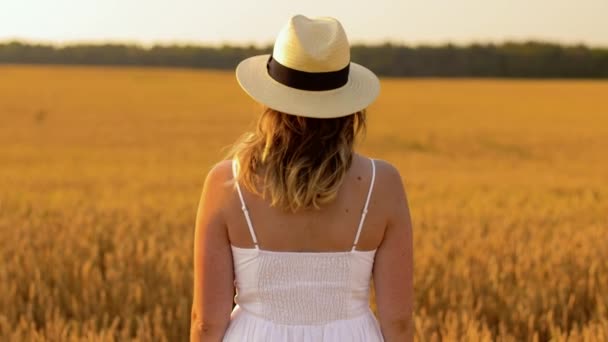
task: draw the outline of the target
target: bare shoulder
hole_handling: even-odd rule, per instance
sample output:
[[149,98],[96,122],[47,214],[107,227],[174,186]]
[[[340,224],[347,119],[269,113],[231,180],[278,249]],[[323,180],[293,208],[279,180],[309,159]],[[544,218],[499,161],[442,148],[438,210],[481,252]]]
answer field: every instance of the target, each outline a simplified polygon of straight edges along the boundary
[[404,210],[404,205],[407,201],[406,189],[403,178],[398,168],[388,161],[380,159],[374,159],[376,170],[376,174],[374,190],[376,202],[379,202],[381,207],[385,209],[390,216],[395,213]]
[[[398,169],[391,163],[385,160],[373,158],[375,169],[374,192],[376,199],[385,202],[391,195],[403,190],[403,186],[402,178]],[[363,155],[357,154],[360,160],[371,158]]]
[[403,185],[402,177],[397,167],[385,160],[381,159],[373,158],[357,153],[355,154],[359,168],[368,168],[369,159],[373,159],[375,169],[374,192],[379,191],[391,191],[396,190],[395,187]]
[[[389,204],[397,197],[403,197],[405,190],[403,178],[397,167],[388,161],[381,159],[373,158],[375,168],[374,193],[375,201],[379,201],[382,202],[382,206]],[[367,168],[366,162],[367,164],[372,158],[355,152],[355,155],[359,168]]]
[[381,159],[374,159],[377,175],[376,181],[380,184],[387,186],[389,188],[393,187],[397,185],[402,184],[402,177],[399,171],[396,166],[389,162]]
[[211,186],[218,187],[222,187],[227,186],[231,183],[232,179],[232,160],[221,160],[213,165],[207,173],[205,182]]
[[206,174],[204,183],[202,196],[213,197],[214,201],[218,202],[225,198],[230,193],[233,186],[232,165],[232,160],[223,160],[214,164]]

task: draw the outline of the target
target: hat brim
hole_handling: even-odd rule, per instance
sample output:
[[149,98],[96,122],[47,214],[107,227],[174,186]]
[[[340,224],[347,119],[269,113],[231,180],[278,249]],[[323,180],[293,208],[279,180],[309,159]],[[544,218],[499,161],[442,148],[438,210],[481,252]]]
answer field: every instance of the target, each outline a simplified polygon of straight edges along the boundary
[[349,115],[368,107],[378,96],[380,88],[379,78],[370,70],[361,65],[351,62],[349,69],[349,75],[347,83],[342,87],[330,90],[320,91],[301,90],[283,85],[268,75],[266,64],[270,55],[266,54],[247,58],[239,63],[236,69],[236,77],[239,84],[245,92],[255,100],[273,109],[286,113],[301,116],[317,118],[331,118]]

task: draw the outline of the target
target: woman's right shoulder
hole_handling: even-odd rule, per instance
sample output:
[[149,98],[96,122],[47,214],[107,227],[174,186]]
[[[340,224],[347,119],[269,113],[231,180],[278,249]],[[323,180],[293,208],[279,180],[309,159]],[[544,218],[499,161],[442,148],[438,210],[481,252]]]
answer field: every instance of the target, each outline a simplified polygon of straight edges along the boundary
[[399,200],[406,196],[406,194],[404,178],[397,166],[390,162],[382,159],[378,159],[374,158],[374,161],[376,172],[374,187],[374,191],[377,200],[383,202],[383,207],[388,207],[394,204]]
[[389,183],[394,185],[396,181],[402,182],[402,176],[398,168],[393,164],[388,161],[382,159],[378,159],[374,158],[375,165],[377,174],[376,176],[378,181],[385,181]]
[[388,161],[359,154],[362,159],[373,159],[376,174],[374,188],[378,187],[384,189],[385,188],[389,190],[394,187],[398,184],[402,184],[402,176],[399,170],[395,165]]

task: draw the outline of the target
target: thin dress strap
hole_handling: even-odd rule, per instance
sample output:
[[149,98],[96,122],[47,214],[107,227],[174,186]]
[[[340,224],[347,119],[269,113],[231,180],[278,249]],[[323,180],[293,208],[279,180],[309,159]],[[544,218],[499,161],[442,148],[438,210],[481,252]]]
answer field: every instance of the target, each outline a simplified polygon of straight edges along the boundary
[[364,208],[362,212],[361,218],[359,224],[355,239],[353,244],[352,251],[355,251],[360,235],[368,210],[368,207],[375,180],[375,164],[374,159],[370,158],[370,159],[372,166],[372,175],[368,192]]
[[244,214],[250,233],[252,239],[255,246],[255,249],[259,249],[258,243],[249,214],[248,209],[246,205],[238,182],[236,178],[236,174],[237,160],[233,159],[232,165],[233,177],[236,187],[241,203],[241,208]]

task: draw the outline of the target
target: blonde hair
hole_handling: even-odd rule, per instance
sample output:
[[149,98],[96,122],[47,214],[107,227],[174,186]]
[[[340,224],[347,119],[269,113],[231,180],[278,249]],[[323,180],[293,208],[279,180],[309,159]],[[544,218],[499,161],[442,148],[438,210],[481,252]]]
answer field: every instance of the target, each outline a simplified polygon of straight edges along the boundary
[[366,109],[343,117],[323,119],[298,116],[284,113],[264,106],[262,114],[259,118],[255,132],[245,133],[233,146],[227,157],[236,159],[238,165],[236,179],[246,189],[265,198],[270,195],[271,205],[294,212],[302,209],[319,208],[324,204],[331,202],[335,197],[347,171],[351,167],[355,139],[360,132],[365,131]]

